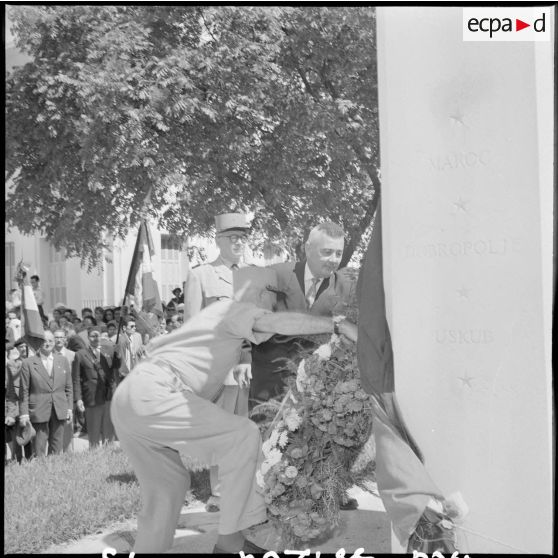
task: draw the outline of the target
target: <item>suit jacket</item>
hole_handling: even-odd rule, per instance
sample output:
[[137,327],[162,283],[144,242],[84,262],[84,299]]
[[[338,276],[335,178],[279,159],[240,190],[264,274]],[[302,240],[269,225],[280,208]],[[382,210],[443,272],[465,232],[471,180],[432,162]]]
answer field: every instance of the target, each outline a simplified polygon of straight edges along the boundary
[[61,352],[59,354],[67,359],[71,369],[75,356],[75,351],[70,350],[67,348],[63,348]]
[[[321,283],[312,306],[308,308],[305,296],[304,277],[306,261],[286,262],[274,264],[269,267],[276,271],[278,289],[282,294],[278,295],[278,310],[305,312],[316,315],[330,316],[334,314],[344,314],[346,306],[356,286],[354,281],[339,271],[324,279]],[[301,350],[313,348],[315,344],[312,339],[293,336],[275,335],[267,341],[252,347],[255,372],[262,379],[267,375],[287,371],[286,361],[292,361],[296,363],[300,358]],[[254,376],[253,385],[256,390],[259,386],[259,378]]]
[[13,366],[11,362],[6,358],[5,385],[5,417],[11,417],[15,419],[19,413],[18,401],[19,397],[15,390],[13,372],[12,373]]
[[318,290],[314,301],[311,307],[307,309],[304,284],[304,273],[306,261],[298,262],[283,262],[269,266],[276,271],[278,283],[278,290],[284,293],[283,301],[285,310],[294,311],[308,311],[312,314],[330,316],[335,313],[342,314],[345,306],[349,301],[355,285],[353,281],[344,275],[342,271],[338,271],[322,281]]
[[74,398],[76,402],[82,400],[85,407],[91,407],[101,405],[110,400],[115,388],[115,375],[113,357],[101,347],[100,361],[98,363],[90,347],[89,346],[76,352],[72,367],[72,373],[74,389]]
[[53,353],[53,364],[52,377],[49,377],[48,373],[43,364],[39,355],[33,356],[23,360],[21,371],[20,406],[20,415],[29,415],[31,423],[41,423],[49,421],[53,410],[59,420],[65,420],[67,416],[67,411],[73,407],[73,395],[71,371],[67,360],[59,355]]

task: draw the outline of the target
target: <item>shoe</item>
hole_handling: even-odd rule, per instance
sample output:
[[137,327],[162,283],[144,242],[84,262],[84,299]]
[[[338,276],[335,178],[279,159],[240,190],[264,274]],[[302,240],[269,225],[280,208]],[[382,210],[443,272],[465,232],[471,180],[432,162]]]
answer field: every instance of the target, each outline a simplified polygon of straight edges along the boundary
[[345,497],[340,501],[339,505],[339,509],[343,511],[347,511],[354,510],[358,509],[358,502],[356,499],[349,497]]
[[220,510],[220,500],[218,496],[211,495],[207,501],[206,505],[205,506],[206,511],[212,513],[219,512]]
[[[268,552],[267,550],[260,547],[248,540],[245,540],[243,546],[241,550],[246,554],[250,553],[251,554],[264,554]],[[221,548],[216,544],[213,550],[213,554],[238,554],[238,552],[236,553],[229,552]]]

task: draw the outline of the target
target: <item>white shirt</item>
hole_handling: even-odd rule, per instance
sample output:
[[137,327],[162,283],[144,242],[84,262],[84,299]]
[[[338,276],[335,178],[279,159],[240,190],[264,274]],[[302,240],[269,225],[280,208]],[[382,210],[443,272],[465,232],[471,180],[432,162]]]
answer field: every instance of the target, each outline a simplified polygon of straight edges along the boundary
[[37,305],[42,305],[44,302],[44,296],[42,291],[40,287],[38,287],[33,289],[33,291],[36,301]]
[[54,360],[52,351],[48,356],[47,356],[40,352],[39,354],[42,362],[50,377],[52,377],[53,367],[53,360]]

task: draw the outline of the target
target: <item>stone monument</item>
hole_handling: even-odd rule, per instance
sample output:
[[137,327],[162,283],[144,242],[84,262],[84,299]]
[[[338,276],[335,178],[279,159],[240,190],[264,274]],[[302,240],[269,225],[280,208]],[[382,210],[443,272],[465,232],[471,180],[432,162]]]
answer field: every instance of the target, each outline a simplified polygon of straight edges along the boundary
[[387,7],[378,9],[378,44],[384,271],[387,313],[394,348],[396,393],[407,425],[425,454],[427,470],[446,496],[458,492],[470,510],[457,532],[460,553],[551,553],[553,528],[552,425],[550,339],[552,316],[552,196],[553,120],[552,42],[463,42],[461,7]]

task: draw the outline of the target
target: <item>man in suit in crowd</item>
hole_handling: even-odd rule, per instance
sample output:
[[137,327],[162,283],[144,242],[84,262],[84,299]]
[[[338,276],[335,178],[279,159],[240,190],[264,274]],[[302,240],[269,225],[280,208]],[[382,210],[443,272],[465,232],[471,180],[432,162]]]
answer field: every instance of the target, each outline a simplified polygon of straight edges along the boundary
[[[57,329],[53,332],[54,336],[54,348],[53,352],[62,356],[67,360],[71,370],[72,370],[72,366],[75,355],[75,351],[69,350],[66,346],[67,342],[66,331],[63,329]],[[66,452],[70,449],[73,439],[74,425],[74,421],[65,424],[64,433],[63,451]],[[74,420],[77,420],[75,409],[72,407],[74,415]]]
[[74,358],[72,372],[74,387],[76,406],[79,412],[85,412],[90,450],[96,447],[101,443],[114,441],[114,431],[110,417],[110,402],[115,386],[116,369],[118,365],[118,356],[102,350],[100,342],[101,331],[99,327],[91,327],[88,333],[88,346],[77,351]]
[[[305,244],[305,259],[295,262],[284,262],[271,265],[277,275],[277,287],[281,301],[277,304],[279,310],[304,311],[314,315],[325,316],[343,315],[346,306],[356,285],[343,271],[338,271],[344,249],[344,230],[332,221],[325,221],[312,228]],[[285,379],[291,372],[285,363],[289,361],[296,363],[301,360],[301,350],[314,348],[315,344],[309,339],[276,336],[266,342],[253,347],[253,368],[250,392],[253,400],[264,401],[283,394],[285,390]],[[356,500],[345,496],[340,505],[341,509],[355,509],[359,506]]]
[[33,445],[35,456],[46,456],[48,442],[48,455],[63,452],[63,441],[65,424],[72,421],[73,393],[71,371],[67,360],[59,354],[54,354],[54,334],[48,330],[44,332],[45,340],[42,346],[36,355],[24,360],[21,369],[20,410],[19,422],[23,426],[30,421],[36,432]]
[[[228,213],[215,216],[216,236],[216,243],[219,250],[219,256],[212,262],[194,267],[189,274],[186,283],[184,294],[184,323],[204,308],[219,300],[233,298],[233,272],[246,266],[243,260],[247,238],[250,228],[246,215],[241,213]],[[246,386],[241,388],[234,377],[232,369],[225,380],[224,389],[214,402],[220,407],[229,412],[241,416],[248,416],[248,408],[249,390]],[[213,466],[210,470],[210,478],[212,495],[205,508],[209,511],[219,511],[219,489],[217,468]],[[240,368],[251,368],[251,349],[250,344],[246,342],[243,346],[239,363]]]
[[[6,374],[10,374],[18,404],[18,414],[15,421],[18,422],[19,412],[19,401],[21,390],[21,370],[24,359],[28,358],[28,348],[24,338],[19,338],[14,344],[16,351],[10,351],[6,365]],[[15,442],[15,433],[17,426],[10,427],[13,443],[13,453],[18,462],[21,462],[24,455],[27,460],[33,457],[33,449],[31,441],[22,447]]]
[[118,384],[127,376],[134,366],[142,357],[144,353],[144,347],[142,337],[137,331],[137,324],[133,317],[130,316],[124,320],[124,327],[118,339],[118,353],[120,357],[119,362],[118,376],[115,379]]

